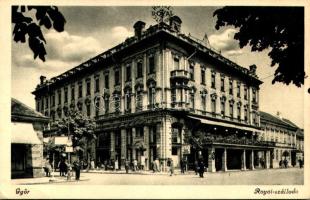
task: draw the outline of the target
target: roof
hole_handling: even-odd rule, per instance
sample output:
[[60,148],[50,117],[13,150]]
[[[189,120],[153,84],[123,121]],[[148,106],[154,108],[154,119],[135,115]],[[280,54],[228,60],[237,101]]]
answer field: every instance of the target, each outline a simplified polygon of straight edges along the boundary
[[158,34],[163,33],[167,34],[172,37],[178,41],[183,42],[191,46],[195,49],[224,64],[230,67],[230,69],[237,71],[245,75],[260,84],[262,83],[258,78],[256,74],[252,74],[249,69],[243,67],[224,57],[220,54],[209,48],[201,41],[189,35],[188,36],[184,34],[175,32],[168,24],[162,22],[158,24],[151,26],[143,32],[140,39],[134,36],[128,38],[123,42],[108,50],[92,58],[69,70],[63,73],[48,80],[42,84],[38,84],[36,88],[32,93],[34,94],[42,89],[64,80],[72,76],[73,74],[80,73],[82,74],[85,70],[93,69],[97,63],[109,59],[115,60],[113,56],[117,53],[121,52],[130,47],[136,45],[146,39]]
[[287,119],[278,117],[266,112],[260,111],[260,113],[261,123],[262,121],[264,122],[265,120],[265,123],[272,122],[270,123],[276,124],[280,126],[284,126],[292,129],[301,129],[298,126],[289,120]]
[[40,120],[48,121],[49,119],[49,118],[36,111],[18,100],[13,98],[11,98],[11,109],[12,121],[22,120],[22,121],[26,120],[27,121],[33,121]]

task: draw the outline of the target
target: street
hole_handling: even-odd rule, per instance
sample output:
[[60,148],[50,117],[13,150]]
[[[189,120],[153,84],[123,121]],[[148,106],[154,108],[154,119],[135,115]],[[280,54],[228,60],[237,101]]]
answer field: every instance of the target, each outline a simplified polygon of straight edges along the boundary
[[81,181],[64,182],[56,183],[49,183],[52,184],[62,184],[85,185],[90,185],[94,184],[103,185],[301,185],[304,181],[303,174],[303,169],[295,168],[290,168],[286,169],[270,169],[266,170],[244,171],[219,172],[215,173],[205,173],[204,178],[200,178],[192,172],[183,175],[179,174],[170,177],[168,173],[154,174],[150,173],[144,174],[136,174],[132,173],[128,174],[118,173],[113,174],[109,173],[99,173],[97,172],[81,173]]

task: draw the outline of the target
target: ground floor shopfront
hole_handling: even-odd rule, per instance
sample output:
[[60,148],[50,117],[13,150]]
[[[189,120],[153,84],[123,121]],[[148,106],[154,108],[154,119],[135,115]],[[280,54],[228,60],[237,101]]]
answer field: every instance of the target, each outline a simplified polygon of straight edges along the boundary
[[[229,125],[225,126],[226,123],[220,123],[214,122],[214,126],[210,121],[202,120],[196,117],[191,117],[181,112],[165,111],[146,112],[135,114],[131,114],[124,116],[103,117],[98,119],[97,126],[96,162],[97,166],[106,163],[114,165],[116,160],[116,168],[124,168],[124,164],[126,159],[132,162],[137,159],[138,165],[143,165],[146,170],[150,169],[154,160],[158,159],[162,171],[168,170],[167,159],[171,158],[174,162],[175,167],[180,167],[180,160],[186,160],[188,169],[194,169],[195,161],[202,158],[209,172],[232,170],[242,170],[260,168],[272,168],[273,164],[271,155],[273,151],[273,144],[257,140],[259,129],[251,127],[245,127],[234,125]],[[191,143],[189,138],[197,133],[201,133],[205,136],[206,140],[203,147],[198,147]]]

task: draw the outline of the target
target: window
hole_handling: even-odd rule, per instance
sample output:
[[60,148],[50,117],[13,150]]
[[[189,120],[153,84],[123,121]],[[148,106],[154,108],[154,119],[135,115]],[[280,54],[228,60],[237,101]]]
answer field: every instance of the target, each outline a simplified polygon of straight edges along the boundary
[[62,104],[61,103],[61,91],[59,89],[58,94],[58,105]]
[[90,104],[86,104],[87,117],[88,116],[90,116],[91,115]]
[[108,113],[109,111],[109,98],[110,97],[106,96],[104,97],[104,101],[105,113]]
[[181,128],[172,128],[172,143],[181,143],[181,132],[182,132]]
[[107,74],[109,73],[105,74],[105,88],[108,89],[109,89],[109,74]]
[[86,83],[86,94],[87,96],[91,94],[90,93],[91,84],[89,79]]
[[148,96],[149,104],[151,107],[152,109],[154,107],[155,97],[155,88],[151,87],[150,87],[148,91]]
[[191,93],[190,98],[190,104],[192,109],[195,109],[195,93]]
[[48,97],[46,97],[45,100],[46,101],[45,104],[45,108],[47,109],[49,105],[48,104]]
[[230,108],[229,106],[230,113],[230,117],[233,118],[233,105],[234,104],[230,103]]
[[222,117],[225,117],[225,101],[221,101],[221,113]]
[[75,87],[73,85],[71,88],[71,100],[74,100],[75,98]]
[[239,82],[237,85],[237,97],[240,97],[241,87]]
[[52,106],[55,106],[55,94],[53,94],[52,97]]
[[237,119],[240,120],[241,120],[241,109],[239,105],[237,108]]
[[203,111],[206,111],[206,97],[207,96],[203,95],[201,97],[201,102]]
[[41,111],[45,110],[44,109],[44,98],[42,98],[41,101]]
[[152,57],[149,57],[149,74],[153,74],[155,71],[155,61],[154,56],[150,56]]
[[232,95],[233,95],[233,82],[231,79],[229,82],[229,94]]
[[95,115],[96,117],[99,116],[100,106],[100,101],[96,101],[95,106]]
[[216,86],[215,81],[215,74],[216,76],[215,72],[212,72],[211,77],[211,87],[214,88],[215,88],[215,84]]
[[138,111],[142,110],[142,105],[143,107],[142,102],[143,104],[142,100],[143,96],[142,91],[138,91],[136,95],[137,95],[136,100],[136,110]]
[[248,98],[248,90],[246,86],[244,86],[244,99],[247,100]]
[[205,69],[201,69],[201,84],[205,85]]
[[176,89],[172,89],[171,91],[171,95],[172,103],[176,103]]
[[130,112],[131,110],[131,94],[128,90],[125,95],[125,107],[126,105],[125,110],[126,112]]
[[67,86],[64,90],[64,102],[67,103],[68,101],[68,90]]
[[126,70],[126,81],[131,81],[131,66],[129,65],[127,65]]
[[82,83],[80,82],[78,86],[78,95],[80,99],[82,96]]
[[221,91],[224,92],[225,90],[225,78],[223,77],[221,77]]
[[149,142],[152,143],[156,143],[156,126],[149,126],[150,133],[149,136]]
[[136,127],[136,138],[143,138],[144,136],[144,132],[143,127]]
[[120,72],[121,71],[117,70],[115,72],[115,85],[119,85],[120,83]]
[[256,95],[257,97],[256,91],[254,88],[252,91],[253,97],[252,101],[256,103],[257,102],[257,98]]
[[194,81],[194,67],[192,63],[189,68],[190,78],[190,80]]
[[216,101],[213,97],[211,100],[211,112],[214,113],[216,112]]
[[115,111],[116,113],[120,112],[120,104],[121,102],[120,95],[116,94],[114,96],[114,101]]
[[244,121],[247,122],[248,122],[248,110],[246,106],[244,109]]
[[172,149],[172,155],[176,156],[177,154],[178,156],[178,147],[173,146]]
[[179,69],[179,63],[180,65],[179,60],[178,58],[174,58],[174,69]]
[[95,93],[99,92],[100,91],[99,82],[99,78],[97,75],[95,78]]
[[39,101],[37,99],[36,110],[37,111],[39,112],[39,107],[40,109],[39,105]]
[[138,62],[137,65],[137,78],[139,78],[143,77],[143,71],[142,66],[142,62]]

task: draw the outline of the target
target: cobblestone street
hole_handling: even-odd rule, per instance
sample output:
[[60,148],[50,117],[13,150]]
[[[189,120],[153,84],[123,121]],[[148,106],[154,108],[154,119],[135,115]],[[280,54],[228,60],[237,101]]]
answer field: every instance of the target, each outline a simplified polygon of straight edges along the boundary
[[[187,173],[184,175],[179,174],[178,170],[175,175],[170,177],[168,173],[162,173],[154,174],[150,172],[140,173],[132,173],[126,174],[122,172],[113,173],[99,172],[97,171],[85,173],[81,173],[81,181],[74,181],[72,177],[72,181],[66,181],[64,178],[56,177],[57,180],[61,180],[63,181],[48,182],[48,180],[44,183],[43,178],[41,180],[41,184],[55,184],[90,185],[98,184],[99,185],[301,185],[304,181],[303,175],[305,170],[297,168],[291,168],[287,169],[272,169],[266,170],[244,171],[233,171],[213,173],[205,173],[204,178],[200,178],[192,172]],[[27,184],[27,181],[24,179],[13,180],[13,184]],[[39,184],[34,178],[28,184]]]

